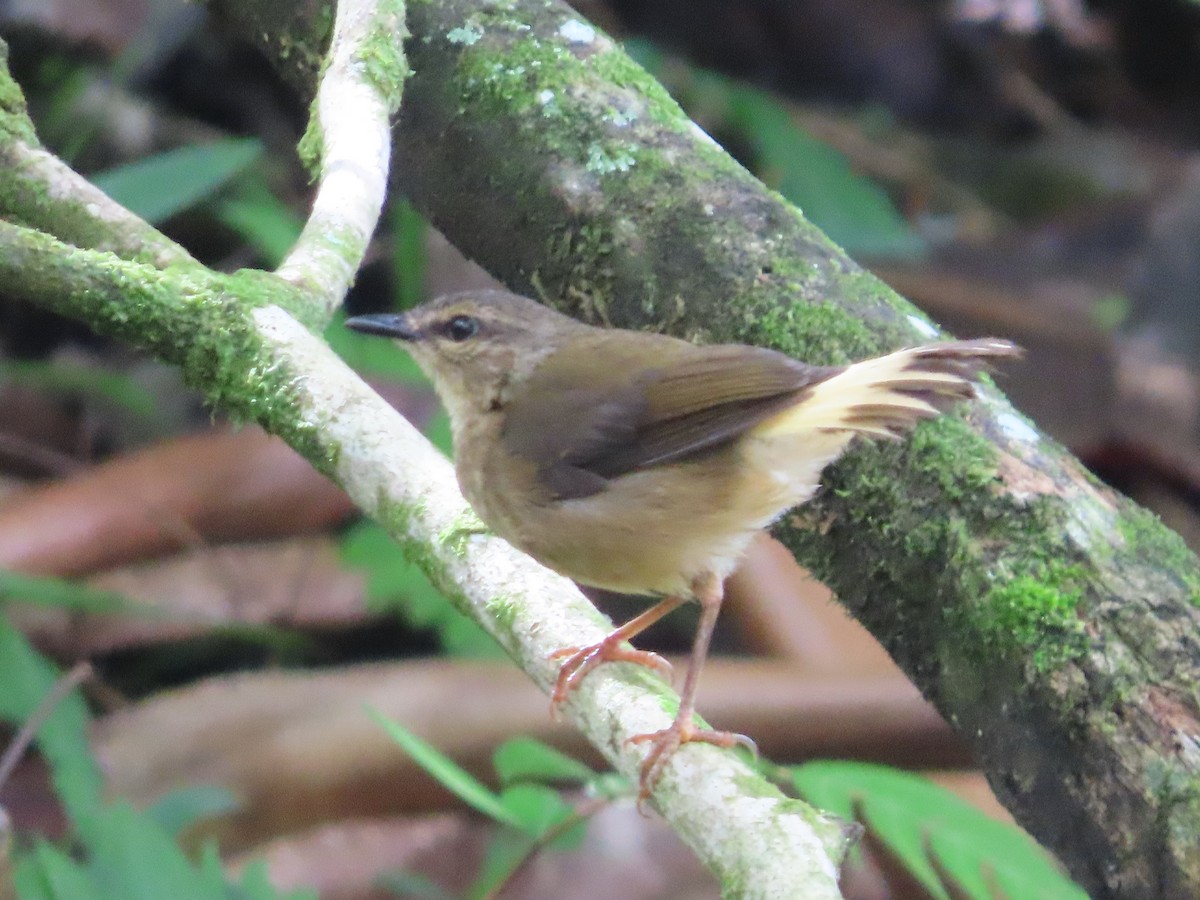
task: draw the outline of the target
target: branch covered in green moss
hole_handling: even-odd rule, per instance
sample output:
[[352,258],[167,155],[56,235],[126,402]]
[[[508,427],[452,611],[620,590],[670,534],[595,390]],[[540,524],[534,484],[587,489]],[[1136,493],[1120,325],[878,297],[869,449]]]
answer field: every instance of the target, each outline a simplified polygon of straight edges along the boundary
[[143,220],[118,204],[52,154],[42,148],[27,113],[23,95],[9,73],[7,65],[8,46],[0,40],[0,209],[7,218],[55,234],[77,247],[108,251],[122,258],[146,262],[158,266],[195,264],[190,255]]
[[385,199],[391,146],[390,123],[400,104],[403,84],[408,72],[402,44],[406,33],[404,0],[343,0],[338,4],[333,34],[307,132],[300,145],[301,156],[317,175],[318,188],[312,211],[300,238],[277,272],[284,279],[303,285],[311,297],[321,302],[328,317],[340,305],[361,264]]
[[[828,474],[822,496],[783,524],[777,533],[873,632],[974,747],[997,793],[1025,826],[1056,852],[1094,896],[1157,897],[1200,895],[1200,563],[1155,518],[1103,486],[991,391],[968,410],[923,427],[902,446],[859,448]],[[644,72],[565,4],[540,0],[409,0],[411,66],[397,137],[398,185],[460,248],[509,284],[576,313],[625,326],[661,328],[693,338],[761,343],[818,363],[840,362],[927,339],[937,332],[925,316],[847,258],[804,218],[712,144]],[[271,34],[264,47],[302,92],[311,92],[310,54],[320,21],[282,15],[279,0],[247,0],[227,10],[251,34]]]

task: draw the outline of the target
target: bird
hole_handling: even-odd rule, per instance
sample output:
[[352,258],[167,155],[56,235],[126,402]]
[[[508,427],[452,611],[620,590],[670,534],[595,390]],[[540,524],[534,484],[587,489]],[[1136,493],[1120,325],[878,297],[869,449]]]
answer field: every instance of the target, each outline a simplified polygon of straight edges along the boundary
[[659,600],[591,646],[564,648],[553,655],[564,660],[551,698],[557,709],[586,675],[608,660],[638,663],[669,676],[670,666],[658,655],[625,643],[689,600],[701,609],[676,716],[669,727],[630,739],[649,746],[639,768],[639,801],[648,798],[671,757],[687,742],[754,746],[747,737],[695,724],[695,695],[723,597],[723,586],[753,538],[785,512],[809,500],[819,488],[821,472],[858,438],[898,440],[915,425],[975,396],[977,378],[991,363],[1020,355],[1014,343],[996,338],[928,343],[842,366],[811,365],[769,348],[736,344],[697,344],[663,334],[588,325],[521,295],[499,290],[476,290],[438,297],[408,311],[351,317],[347,328],[397,340],[427,374],[450,417],[457,479],[465,497],[488,528],[544,565],[582,585]]

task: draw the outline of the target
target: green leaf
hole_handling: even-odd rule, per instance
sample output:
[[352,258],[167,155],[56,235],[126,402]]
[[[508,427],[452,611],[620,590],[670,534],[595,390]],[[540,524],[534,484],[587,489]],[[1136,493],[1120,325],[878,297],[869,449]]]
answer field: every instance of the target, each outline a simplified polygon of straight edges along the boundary
[[577,848],[585,836],[586,823],[554,790],[544,785],[522,784],[507,788],[501,794],[502,803],[523,823],[519,833],[505,829],[498,832],[493,838],[478,877],[468,893],[472,897],[493,897],[508,882],[519,867],[531,854],[538,851],[547,833],[574,819],[574,826],[566,829],[547,845],[548,849],[563,851]]
[[1114,292],[1098,297],[1094,302],[1090,312],[1090,317],[1094,325],[1105,332],[1114,332],[1127,322],[1133,310],[1133,305],[1129,297],[1124,294]]
[[493,754],[493,764],[502,785],[510,785],[516,782],[527,781],[587,783],[597,778],[598,774],[585,764],[538,740],[523,735],[506,740]]
[[515,871],[536,847],[536,839],[522,832],[509,829],[500,829],[493,837],[477,877],[467,892],[467,896],[472,900],[495,897],[503,885],[507,883]]
[[[90,753],[87,732],[89,718],[85,704],[79,691],[72,691],[55,706],[37,733],[39,749],[50,766],[55,789],[71,821],[86,839],[93,835],[100,808],[103,783],[99,770]],[[21,634],[0,615],[0,718],[15,724],[21,724],[33,713],[52,690],[59,676],[53,666],[33,650]]]
[[145,814],[169,834],[176,838],[185,830],[201,821],[236,811],[241,805],[239,799],[227,788],[215,785],[196,785],[171,791],[146,810]]
[[[290,900],[318,900],[318,892],[310,889],[299,889],[282,893],[271,884],[266,863],[262,860],[257,860],[246,866],[241,882],[227,886],[227,895],[233,900],[276,900],[281,897]],[[221,871],[222,867],[221,861],[214,844],[212,848],[212,858],[217,871]]]
[[397,308],[409,309],[421,302],[425,295],[425,280],[427,264],[426,241],[428,226],[426,221],[408,200],[402,198],[390,205],[389,212],[394,244],[391,258],[393,262],[394,280],[397,287]]
[[449,416],[444,409],[439,409],[425,429],[425,435],[433,444],[447,456],[452,456],[452,434]]
[[520,825],[520,830],[533,837],[540,837],[550,828],[574,816],[574,809],[554,789],[542,784],[521,783],[507,787],[502,790],[499,798],[502,805]]
[[315,891],[279,892],[270,884],[264,863],[256,862],[248,865],[240,883],[227,883],[216,845],[210,841],[202,850],[199,867],[193,866],[182,852],[150,818],[135,813],[127,804],[120,804],[105,810],[100,840],[87,848],[90,859],[78,862],[42,840],[18,860],[13,880],[19,900],[146,900],[177,897],[192,900],[277,900],[283,896],[295,900],[316,900]]
[[996,821],[952,793],[919,776],[872,764],[829,761],[808,763],[792,770],[793,782],[799,793],[811,802],[845,818],[854,818],[857,807],[866,826],[936,898],[950,897],[936,869],[929,863],[928,854],[932,853],[940,867],[954,879],[956,888],[966,896],[991,899],[995,885],[1008,897],[1035,900],[1086,900],[1086,895],[1061,872],[1050,856],[1022,831],[1010,825]]
[[161,828],[148,817],[139,816],[127,803],[116,803],[105,811],[103,826],[89,843],[91,854],[89,869],[93,882],[108,900],[159,900],[177,897],[193,900],[225,900],[226,890],[218,869],[216,880],[209,866],[201,870],[194,869],[180,849]]
[[447,617],[447,609],[452,609],[419,568],[410,562],[395,541],[377,524],[364,521],[350,528],[341,542],[341,557],[349,565],[363,570],[367,577],[366,600],[369,609],[376,613],[389,610],[401,611],[408,622],[416,627],[431,628]]
[[776,97],[753,88],[738,85],[729,87],[730,123],[751,141],[757,152],[756,174],[803,210],[806,217],[849,253],[885,257],[911,258],[923,252],[924,243],[899,214],[884,191],[877,184],[852,172],[844,155],[803,131]]
[[497,795],[446,756],[425,741],[376,710],[368,707],[368,713],[416,763],[445,787],[474,809],[497,822],[520,829],[523,825],[504,805]]
[[580,845],[586,833],[586,822],[566,800],[553,788],[540,784],[518,784],[505,788],[501,793],[501,802],[523,824],[522,829],[533,838],[543,839],[551,830],[573,823],[554,838],[548,846],[553,849],[562,851],[574,849]]
[[262,176],[257,171],[250,171],[231,185],[231,189],[216,200],[212,208],[214,216],[255,248],[268,268],[276,268],[296,242],[303,228],[303,221],[294,211],[272,193]]
[[178,212],[210,196],[219,188],[258,159],[263,151],[261,143],[255,138],[228,138],[206,144],[178,148],[91,176],[93,183],[119,203],[153,224],[160,224]]
[[19,857],[13,876],[13,882],[18,900],[103,900],[86,873],[78,863],[45,841],[38,840],[31,851]]

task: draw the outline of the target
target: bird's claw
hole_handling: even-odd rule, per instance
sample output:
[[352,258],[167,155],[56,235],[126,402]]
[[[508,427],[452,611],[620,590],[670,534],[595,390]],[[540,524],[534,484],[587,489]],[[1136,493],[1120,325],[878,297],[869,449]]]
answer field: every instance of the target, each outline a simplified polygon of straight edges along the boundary
[[640,767],[639,778],[638,809],[644,813],[644,806],[670,760],[683,744],[695,742],[707,743],[727,749],[739,745],[749,750],[754,757],[758,757],[757,745],[747,736],[732,732],[697,728],[689,719],[684,721],[678,719],[667,728],[659,731],[636,735],[627,740],[632,744],[650,744],[650,748]]
[[672,673],[672,666],[666,659],[655,653],[623,646],[623,641],[610,641],[606,638],[595,644],[581,648],[575,647],[563,648],[551,654],[550,659],[566,658],[559,672],[551,699],[551,713],[556,716],[560,706],[588,673],[604,662],[617,661],[634,663],[656,671],[669,681]]

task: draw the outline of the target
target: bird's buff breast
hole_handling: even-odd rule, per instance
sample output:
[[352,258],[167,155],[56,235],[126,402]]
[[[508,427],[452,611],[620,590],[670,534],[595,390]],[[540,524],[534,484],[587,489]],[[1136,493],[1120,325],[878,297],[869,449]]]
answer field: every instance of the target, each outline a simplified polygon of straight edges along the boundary
[[794,489],[768,478],[746,476],[747,468],[737,465],[741,445],[698,460],[647,469],[612,479],[606,489],[589,497],[559,501],[547,499],[537,488],[534,467],[509,457],[504,460],[477,456],[467,441],[456,464],[461,488],[482,520],[501,537],[554,570],[580,583],[624,593],[689,595],[694,579],[710,572],[722,580],[732,572],[754,535],[794,502]]

